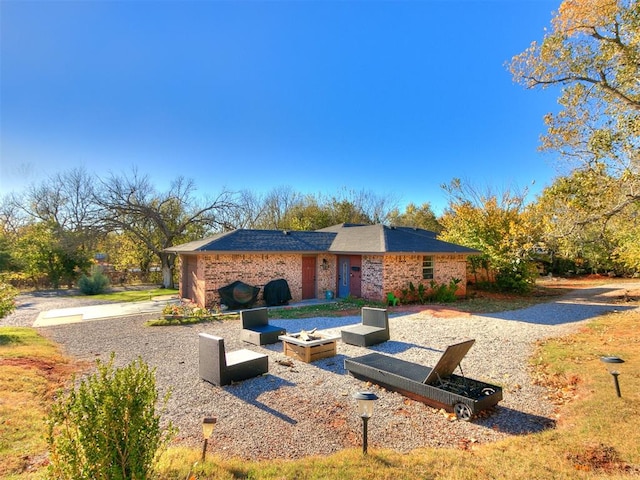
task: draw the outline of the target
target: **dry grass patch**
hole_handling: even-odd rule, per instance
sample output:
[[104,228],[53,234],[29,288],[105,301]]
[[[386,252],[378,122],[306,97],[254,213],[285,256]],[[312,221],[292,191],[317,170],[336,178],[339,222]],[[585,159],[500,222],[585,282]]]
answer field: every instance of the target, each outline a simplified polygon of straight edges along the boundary
[[3,327],[0,330],[0,416],[0,478],[8,478],[18,474],[30,475],[46,464],[46,444],[44,437],[46,413],[56,391],[81,367],[61,355],[55,345],[37,334],[36,329]]

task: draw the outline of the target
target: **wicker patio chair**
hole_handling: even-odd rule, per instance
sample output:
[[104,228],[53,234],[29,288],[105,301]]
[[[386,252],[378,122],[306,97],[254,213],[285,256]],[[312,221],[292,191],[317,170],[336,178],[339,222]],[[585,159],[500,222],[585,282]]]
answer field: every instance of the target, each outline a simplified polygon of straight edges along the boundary
[[284,328],[269,325],[268,320],[268,309],[264,307],[251,309],[241,310],[240,315],[242,326],[240,337],[243,341],[256,345],[263,345],[275,343],[279,341],[278,337],[287,333]]
[[226,353],[223,338],[204,333],[199,333],[199,374],[202,379],[212,384],[220,386],[258,376],[268,372],[268,356],[246,349],[238,350]]
[[363,307],[361,312],[362,322],[358,325],[346,327],[341,331],[341,338],[344,343],[365,347],[384,342],[390,339],[388,314],[386,309],[367,307]]

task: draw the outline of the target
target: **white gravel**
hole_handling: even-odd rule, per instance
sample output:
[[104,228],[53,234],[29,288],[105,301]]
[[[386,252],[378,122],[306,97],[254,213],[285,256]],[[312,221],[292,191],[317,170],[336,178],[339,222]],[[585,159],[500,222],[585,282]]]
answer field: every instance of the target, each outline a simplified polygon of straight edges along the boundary
[[[180,428],[176,442],[193,446],[201,446],[201,420],[205,415],[219,418],[210,445],[211,450],[225,457],[261,458],[298,458],[310,455],[324,455],[361,444],[361,424],[351,394],[368,388],[378,395],[373,418],[369,422],[369,448],[388,448],[403,452],[425,446],[455,446],[473,442],[482,443],[554,427],[554,407],[545,397],[545,390],[531,384],[527,364],[536,341],[572,332],[587,320],[608,311],[635,308],[613,302],[613,297],[630,288],[629,284],[612,284],[578,291],[552,302],[517,311],[479,315],[461,314],[452,318],[441,318],[425,312],[392,316],[390,320],[391,340],[367,349],[338,342],[338,355],[308,364],[296,361],[289,367],[278,362],[291,360],[284,356],[280,344],[258,347],[239,341],[240,324],[237,320],[187,326],[147,327],[144,322],[158,315],[115,318],[38,329],[46,336],[61,344],[68,354],[84,360],[108,359],[111,352],[116,352],[116,364],[126,364],[139,356],[156,370],[157,384],[161,393],[172,392],[164,418]],[[353,378],[344,370],[344,359],[375,351],[425,365],[433,365],[447,345],[469,337],[477,340],[461,364],[466,376],[503,386],[504,398],[494,410],[470,422],[457,421],[431,407]],[[245,348],[269,354],[269,374],[221,388],[202,381],[198,374],[198,332],[212,333],[224,337],[228,351]],[[19,310],[1,321],[0,325],[31,325],[40,310],[78,306],[76,299],[40,295],[19,297]],[[337,334],[344,325],[360,322],[358,317],[333,317],[295,320],[270,320],[292,332],[316,328]]]

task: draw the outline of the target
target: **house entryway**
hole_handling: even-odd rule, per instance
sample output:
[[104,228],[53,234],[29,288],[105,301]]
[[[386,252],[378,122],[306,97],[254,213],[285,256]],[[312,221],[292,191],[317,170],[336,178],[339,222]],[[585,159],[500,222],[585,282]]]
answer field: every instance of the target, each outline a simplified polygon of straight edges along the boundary
[[345,298],[351,295],[351,296],[359,298],[361,295],[361,256],[357,255],[345,255],[341,256],[338,256],[338,298]]
[[198,302],[197,287],[197,267],[198,261],[197,257],[189,256],[185,256],[185,260],[183,263],[183,275],[182,298],[185,298],[193,302]]
[[316,257],[304,256],[302,258],[302,298],[303,300],[316,298]]

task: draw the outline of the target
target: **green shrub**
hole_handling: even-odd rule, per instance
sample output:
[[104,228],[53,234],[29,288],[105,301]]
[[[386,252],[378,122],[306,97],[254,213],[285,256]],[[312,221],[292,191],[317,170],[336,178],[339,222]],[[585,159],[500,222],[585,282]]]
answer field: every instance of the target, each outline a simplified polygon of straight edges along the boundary
[[206,319],[220,313],[220,309],[215,307],[211,309],[204,308],[184,301],[178,304],[166,304],[162,311],[163,316]]
[[430,301],[440,303],[451,303],[457,301],[456,292],[458,288],[458,285],[461,281],[461,279],[454,278],[450,280],[449,284],[438,284],[432,280],[430,284],[430,292],[428,298]]
[[456,295],[457,287],[461,280],[455,278],[450,280],[449,284],[439,284],[433,280],[431,280],[428,288],[421,283],[417,287],[411,282],[409,282],[408,288],[401,290],[400,300],[402,304],[409,304],[414,303],[425,304],[430,302],[445,303],[449,303],[453,302],[457,299]]
[[12,286],[8,284],[4,283],[0,283],[0,318],[3,318],[12,312],[16,307],[15,298],[18,294],[18,290]]
[[426,303],[427,300],[425,292],[425,286],[420,283],[417,287],[411,282],[409,282],[408,288],[401,290],[401,302],[404,304],[418,303],[422,304]]
[[520,261],[515,261],[509,266],[499,269],[496,274],[495,283],[497,290],[503,292],[509,292],[521,294],[529,293],[533,288],[535,284],[535,280],[538,275],[537,270],[534,264],[530,262]]
[[109,284],[109,280],[100,267],[93,267],[90,276],[83,274],[78,281],[78,286],[81,292],[86,295],[95,295],[103,293]]
[[[158,457],[174,434],[174,429],[171,424],[163,431],[160,425],[160,414],[155,411],[158,395],[155,384],[155,369],[151,370],[140,358],[126,367],[118,369],[113,368],[114,353],[107,364],[97,361],[97,373],[88,378],[54,404],[47,422],[48,430],[47,439],[50,453],[49,478],[56,479],[91,480],[95,479],[114,480],[139,480],[151,478],[154,472]],[[163,409],[168,399],[168,394],[164,399]]]

